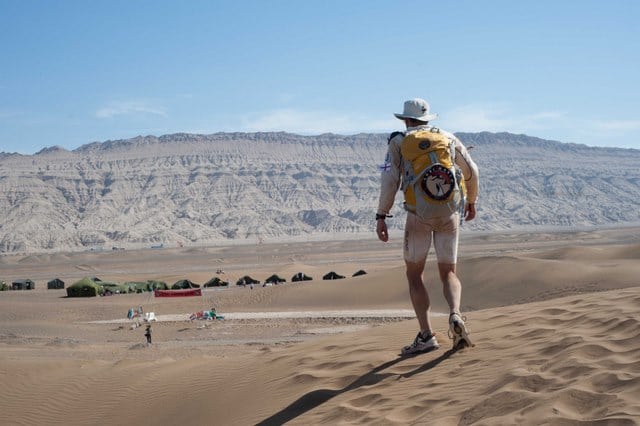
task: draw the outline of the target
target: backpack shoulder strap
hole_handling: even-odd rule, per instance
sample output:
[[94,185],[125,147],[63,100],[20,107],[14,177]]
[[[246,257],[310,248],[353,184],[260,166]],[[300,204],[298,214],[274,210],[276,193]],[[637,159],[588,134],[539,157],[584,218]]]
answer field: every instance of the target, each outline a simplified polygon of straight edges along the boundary
[[405,132],[399,131],[395,131],[391,133],[388,138],[388,144],[389,144],[391,140],[395,138],[396,136],[401,135],[404,137],[405,136]]

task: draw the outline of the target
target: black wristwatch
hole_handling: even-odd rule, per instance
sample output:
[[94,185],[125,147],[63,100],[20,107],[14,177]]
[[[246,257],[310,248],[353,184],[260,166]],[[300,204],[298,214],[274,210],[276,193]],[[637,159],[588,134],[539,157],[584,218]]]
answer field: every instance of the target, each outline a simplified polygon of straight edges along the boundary
[[388,217],[394,217],[391,215],[380,214],[376,213],[376,221],[379,220],[384,220]]

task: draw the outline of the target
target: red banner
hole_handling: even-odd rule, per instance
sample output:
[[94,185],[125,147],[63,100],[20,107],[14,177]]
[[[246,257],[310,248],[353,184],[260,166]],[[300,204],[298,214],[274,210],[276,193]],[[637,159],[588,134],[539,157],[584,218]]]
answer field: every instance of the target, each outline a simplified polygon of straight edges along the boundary
[[202,295],[201,288],[196,289],[191,289],[169,290],[154,290],[154,297],[175,297],[198,296]]

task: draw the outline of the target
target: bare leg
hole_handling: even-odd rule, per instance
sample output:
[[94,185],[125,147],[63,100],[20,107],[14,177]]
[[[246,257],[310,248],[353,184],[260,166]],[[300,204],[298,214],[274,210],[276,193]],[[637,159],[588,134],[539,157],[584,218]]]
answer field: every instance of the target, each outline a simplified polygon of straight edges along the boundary
[[406,262],[406,273],[409,286],[409,290],[410,296],[415,313],[420,326],[421,331],[432,331],[429,315],[430,305],[430,300],[422,278],[425,264],[424,262],[418,263]]
[[443,285],[443,292],[450,309],[450,313],[460,313],[460,309],[462,288],[460,281],[456,274],[456,264],[438,263],[439,274]]

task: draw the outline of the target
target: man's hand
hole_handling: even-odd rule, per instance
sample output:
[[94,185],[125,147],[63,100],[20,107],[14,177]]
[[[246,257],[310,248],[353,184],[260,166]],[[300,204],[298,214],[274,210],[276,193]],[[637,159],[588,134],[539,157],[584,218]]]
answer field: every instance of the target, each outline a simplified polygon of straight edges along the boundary
[[465,221],[470,221],[474,219],[476,215],[476,213],[475,204],[467,204],[466,203],[464,217],[465,215]]
[[387,227],[386,223],[384,219],[378,219],[376,222],[376,229],[377,235],[380,241],[387,242],[389,238]]

